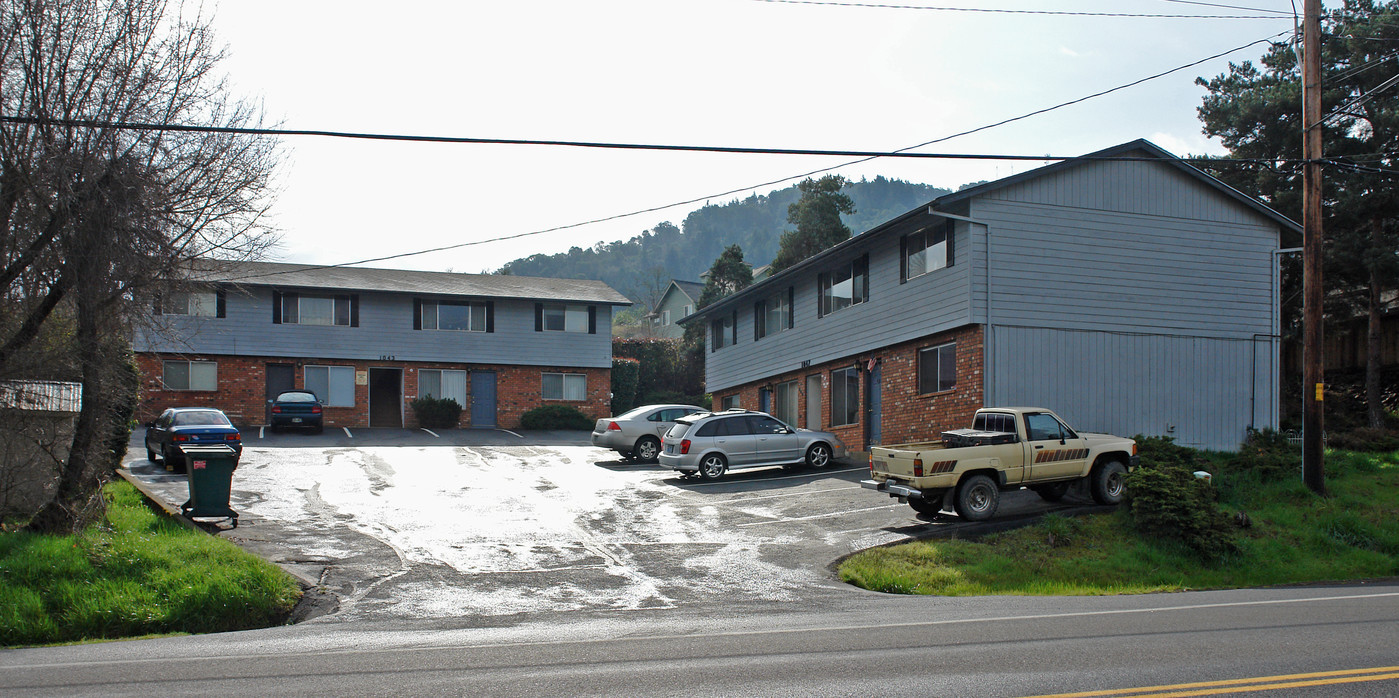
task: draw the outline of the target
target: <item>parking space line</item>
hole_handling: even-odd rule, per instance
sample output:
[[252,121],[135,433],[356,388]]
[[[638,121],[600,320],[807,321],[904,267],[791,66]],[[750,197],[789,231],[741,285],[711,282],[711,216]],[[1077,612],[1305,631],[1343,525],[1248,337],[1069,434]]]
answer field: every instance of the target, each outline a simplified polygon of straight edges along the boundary
[[904,505],[896,504],[894,505],[887,505],[862,509],[842,511],[803,517],[787,517],[765,521],[736,525],[735,527],[741,528],[778,523],[782,523],[811,520],[836,517],[858,513],[888,509],[893,509]]
[[353,435],[348,428],[349,427],[342,427],[342,429],[347,436],[348,437],[353,439]]
[[260,426],[259,429],[259,433],[258,438],[262,440],[265,436],[265,427]]
[[[724,500],[725,503],[730,503],[760,500],[778,498],[790,498],[794,495],[788,493],[776,494],[737,498]],[[802,495],[857,489],[862,489],[857,486],[849,486],[810,491],[802,491]]]
[[437,438],[441,437],[436,433],[429,429],[425,428],[421,428],[421,430]]
[[497,428],[496,431],[501,431],[516,437],[522,439],[525,438],[521,435],[506,429],[501,428]]

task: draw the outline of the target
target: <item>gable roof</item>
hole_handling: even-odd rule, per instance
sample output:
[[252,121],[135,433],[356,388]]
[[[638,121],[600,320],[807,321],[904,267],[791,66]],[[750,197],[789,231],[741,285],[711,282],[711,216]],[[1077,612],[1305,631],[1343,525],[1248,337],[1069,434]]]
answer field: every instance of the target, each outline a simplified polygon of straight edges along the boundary
[[705,284],[700,282],[684,281],[672,279],[660,298],[650,312],[651,315],[656,315],[661,307],[666,304],[672,293],[677,292],[685,296],[694,305],[702,293]]
[[1283,227],[1301,234],[1301,226],[1257,199],[1247,195],[1184,161],[1145,139],[1138,139],[1109,148],[947,194],[878,225],[708,306],[678,321],[683,324],[734,305],[744,298],[751,297],[770,284],[774,285],[809,268],[825,264],[828,260],[891,230],[912,219],[934,210],[946,212],[952,207],[976,197],[1032,179],[1052,174],[1099,159],[1140,157],[1170,166]]
[[369,291],[545,301],[572,301],[620,306],[633,304],[630,300],[603,282],[594,280],[560,279],[524,276],[325,266],[264,262],[236,262],[202,259],[194,262],[188,272],[188,280],[195,282],[248,287],[307,288],[341,291]]

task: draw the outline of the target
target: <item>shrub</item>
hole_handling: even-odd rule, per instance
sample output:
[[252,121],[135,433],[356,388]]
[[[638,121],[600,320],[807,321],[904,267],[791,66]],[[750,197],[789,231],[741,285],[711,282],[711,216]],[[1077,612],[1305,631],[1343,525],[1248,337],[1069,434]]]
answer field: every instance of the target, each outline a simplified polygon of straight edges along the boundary
[[521,424],[522,428],[530,430],[591,430],[595,422],[576,408],[570,406],[554,405],[546,405],[527,411],[522,417]]
[[638,405],[638,385],[641,364],[638,360],[624,357],[614,357],[612,364],[611,383],[612,400],[611,409],[613,414],[620,414]]
[[429,395],[414,400],[410,403],[420,426],[426,428],[452,428],[457,426],[459,422],[462,408],[453,398],[435,398]]
[[1362,427],[1352,431],[1336,433],[1328,436],[1328,446],[1333,448],[1347,450],[1366,452],[1387,452],[1399,450],[1399,431],[1381,428]]
[[1299,476],[1301,465],[1301,450],[1299,446],[1292,445],[1285,434],[1271,429],[1255,430],[1250,428],[1238,454],[1227,466],[1230,471],[1247,472],[1255,474],[1260,482],[1275,482]]
[[1218,507],[1215,490],[1209,481],[1196,478],[1192,472],[1203,461],[1195,451],[1174,445],[1169,438],[1151,437],[1138,437],[1141,465],[1126,478],[1126,495],[1129,514],[1135,528],[1144,536],[1181,543],[1207,560],[1216,560],[1239,551],[1230,516]]

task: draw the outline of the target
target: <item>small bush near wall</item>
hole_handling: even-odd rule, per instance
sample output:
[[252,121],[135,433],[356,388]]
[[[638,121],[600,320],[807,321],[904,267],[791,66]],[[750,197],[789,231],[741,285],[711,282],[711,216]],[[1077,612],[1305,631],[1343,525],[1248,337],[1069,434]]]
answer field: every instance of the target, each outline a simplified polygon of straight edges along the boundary
[[462,408],[453,398],[435,398],[428,396],[415,399],[410,403],[420,426],[426,428],[453,428],[458,426]]
[[521,428],[529,430],[591,430],[595,422],[576,408],[570,406],[554,405],[546,405],[527,411],[521,418]]
[[1175,445],[1169,438],[1138,436],[1136,438],[1140,450],[1141,465],[1127,477],[1127,498],[1129,515],[1137,531],[1145,536],[1179,542],[1209,561],[1216,561],[1236,553],[1239,548],[1229,515],[1218,506],[1216,493],[1210,481],[1196,478],[1193,472],[1204,463],[1193,451]]
[[612,415],[621,414],[631,409],[637,405],[638,390],[638,381],[640,373],[640,362],[635,359],[620,357],[614,357],[612,366],[611,383],[612,401],[611,405]]

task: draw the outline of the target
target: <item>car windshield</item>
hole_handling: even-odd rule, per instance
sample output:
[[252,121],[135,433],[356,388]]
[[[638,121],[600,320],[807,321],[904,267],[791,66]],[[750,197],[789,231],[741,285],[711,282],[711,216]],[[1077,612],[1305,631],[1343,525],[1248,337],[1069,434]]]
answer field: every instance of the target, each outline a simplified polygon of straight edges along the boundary
[[178,426],[206,425],[227,426],[231,424],[224,414],[214,411],[179,412],[174,416],[173,425]]
[[313,393],[307,392],[286,392],[278,395],[277,400],[279,402],[308,403],[317,401],[316,397]]

